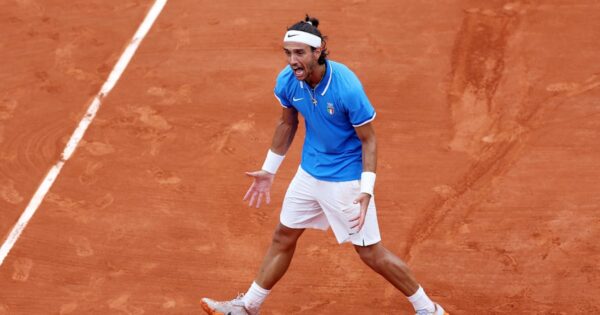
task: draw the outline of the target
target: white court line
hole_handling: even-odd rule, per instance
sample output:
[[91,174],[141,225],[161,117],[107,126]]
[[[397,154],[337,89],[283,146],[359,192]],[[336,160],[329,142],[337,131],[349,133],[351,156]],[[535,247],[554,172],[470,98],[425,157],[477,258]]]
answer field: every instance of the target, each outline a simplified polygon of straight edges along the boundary
[[89,106],[87,111],[72,135],[63,151],[59,160],[50,170],[35,193],[27,206],[0,249],[0,266],[18,239],[24,229],[37,210],[42,201],[57,177],[66,161],[70,158],[91,122],[94,118],[103,100],[111,91],[121,76],[142,41],[166,4],[167,0],[156,0],[138,29],[98,93]]

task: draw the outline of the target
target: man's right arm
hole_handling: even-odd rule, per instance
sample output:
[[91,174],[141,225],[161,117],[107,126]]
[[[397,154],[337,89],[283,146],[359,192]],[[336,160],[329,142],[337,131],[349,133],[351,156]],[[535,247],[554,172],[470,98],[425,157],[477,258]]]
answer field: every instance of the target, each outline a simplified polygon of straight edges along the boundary
[[258,209],[264,197],[267,203],[270,203],[270,190],[276,171],[288,150],[292,142],[296,132],[298,124],[298,113],[296,109],[292,107],[284,107],[282,115],[275,129],[271,147],[264,165],[260,171],[248,172],[246,174],[255,179],[243,199],[244,200],[249,200],[249,206],[255,205]]
[[296,133],[299,121],[298,118],[298,112],[295,108],[290,106],[291,107],[284,107],[283,110],[282,115],[275,129],[270,150],[277,154],[284,156],[287,152],[292,143]]

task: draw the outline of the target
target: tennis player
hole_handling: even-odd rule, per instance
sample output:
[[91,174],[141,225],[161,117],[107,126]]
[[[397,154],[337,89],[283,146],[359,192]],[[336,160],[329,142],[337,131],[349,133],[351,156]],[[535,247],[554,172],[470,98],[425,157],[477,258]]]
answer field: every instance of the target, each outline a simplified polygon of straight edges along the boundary
[[274,91],[276,97],[283,108],[282,116],[273,136],[272,144],[261,170],[247,173],[254,180],[243,200],[249,200],[249,205],[259,207],[263,200],[270,203],[270,191],[275,175],[293,140],[299,123],[298,112],[304,116],[306,131],[300,166],[286,193],[280,215],[280,222],[275,230],[272,243],[266,254],[256,277],[247,292],[230,301],[217,301],[207,298],[201,300],[202,307],[209,314],[258,314],[261,306],[271,290],[287,271],[293,256],[298,240],[306,228],[326,230],[331,227],[338,243],[351,242],[362,261],[392,284],[406,296],[418,315],[432,314],[439,315],[447,314],[441,306],[433,302],[418,283],[405,263],[381,244],[374,197],[377,158],[375,133],[372,124],[376,114],[357,76],[343,64],[329,60],[325,40],[318,28],[319,21],[307,15],[305,20],[292,25],[284,35],[283,46],[288,64],[278,75]]

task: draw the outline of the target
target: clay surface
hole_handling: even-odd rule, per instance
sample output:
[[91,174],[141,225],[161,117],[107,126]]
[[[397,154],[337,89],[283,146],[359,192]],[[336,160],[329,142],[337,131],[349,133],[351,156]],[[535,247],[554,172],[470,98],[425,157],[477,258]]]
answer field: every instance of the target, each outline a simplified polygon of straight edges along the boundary
[[[596,1],[412,1],[374,0],[308,1],[174,0],[169,2],[113,91],[106,99],[82,142],[0,269],[0,314],[202,314],[198,301],[203,295],[225,300],[246,291],[257,270],[277,222],[281,200],[299,162],[303,131],[299,133],[275,181],[271,204],[257,209],[247,207],[241,200],[251,181],[243,173],[260,168],[281,109],[272,92],[276,75],[286,63],[280,45],[285,29],[308,13],[319,17],[333,60],[344,63],[357,73],[378,113],[374,125],[378,136],[379,160],[376,194],[383,243],[407,262],[431,297],[453,314],[592,314],[600,311],[600,71],[600,3]],[[9,0],[0,2],[0,235],[4,240],[63,147],[153,2],[149,0]],[[331,232],[307,231],[300,240],[293,264],[264,305],[262,314],[412,314],[412,307],[399,292],[363,264],[349,245],[337,245]]]

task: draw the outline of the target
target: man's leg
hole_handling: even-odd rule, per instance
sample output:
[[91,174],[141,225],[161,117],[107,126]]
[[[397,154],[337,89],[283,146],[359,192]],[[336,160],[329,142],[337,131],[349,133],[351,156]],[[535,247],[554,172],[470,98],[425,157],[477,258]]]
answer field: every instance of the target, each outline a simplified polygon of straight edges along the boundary
[[242,296],[230,301],[218,301],[207,298],[203,298],[201,302],[203,308],[209,314],[230,314],[235,315],[258,314],[260,307],[270,292],[270,290],[283,276],[287,270],[291,262],[296,247],[297,241],[304,231],[304,229],[295,229],[289,228],[279,223],[274,233],[272,243],[265,256],[256,278],[246,293]]
[[270,291],[286,272],[292,261],[298,240],[304,231],[304,229],[293,229],[279,223],[273,235],[273,240],[259,270],[256,278],[242,299],[247,310],[252,314],[258,313],[260,307],[270,293]]
[[257,313],[273,287],[283,276],[289,267],[295,251],[297,241],[304,231],[304,229],[295,229],[289,228],[280,223],[274,233],[272,243],[265,256],[257,276],[255,280],[242,299],[247,310],[252,314]]
[[270,292],[271,288],[281,279],[287,270],[293,257],[298,239],[304,233],[304,228],[327,229],[329,225],[325,216],[318,203],[314,198],[314,190],[318,181],[299,168],[286,193],[283,203],[280,216],[280,222],[274,233],[271,245],[264,258],[255,280],[246,293],[242,296],[230,301],[217,301],[207,298],[202,299],[202,306],[208,314],[227,314],[236,315],[257,314],[260,307]]
[[296,248],[297,241],[304,231],[304,229],[295,229],[289,228],[279,223],[274,233],[272,243],[264,258],[255,281],[259,286],[267,290],[269,290],[280,280],[287,270],[290,264]]
[[407,265],[400,259],[398,257],[388,250],[387,250],[380,242],[369,246],[361,246],[355,245],[354,248],[361,258],[369,267],[382,276],[399,290],[406,296],[411,296],[418,290],[419,286]]
[[416,281],[412,273],[406,264],[399,258],[387,249],[379,242],[369,246],[365,246],[353,245],[362,260],[372,269],[382,276],[404,294],[413,305],[418,314],[447,314],[440,306],[432,302],[430,298],[426,295],[424,291]]

